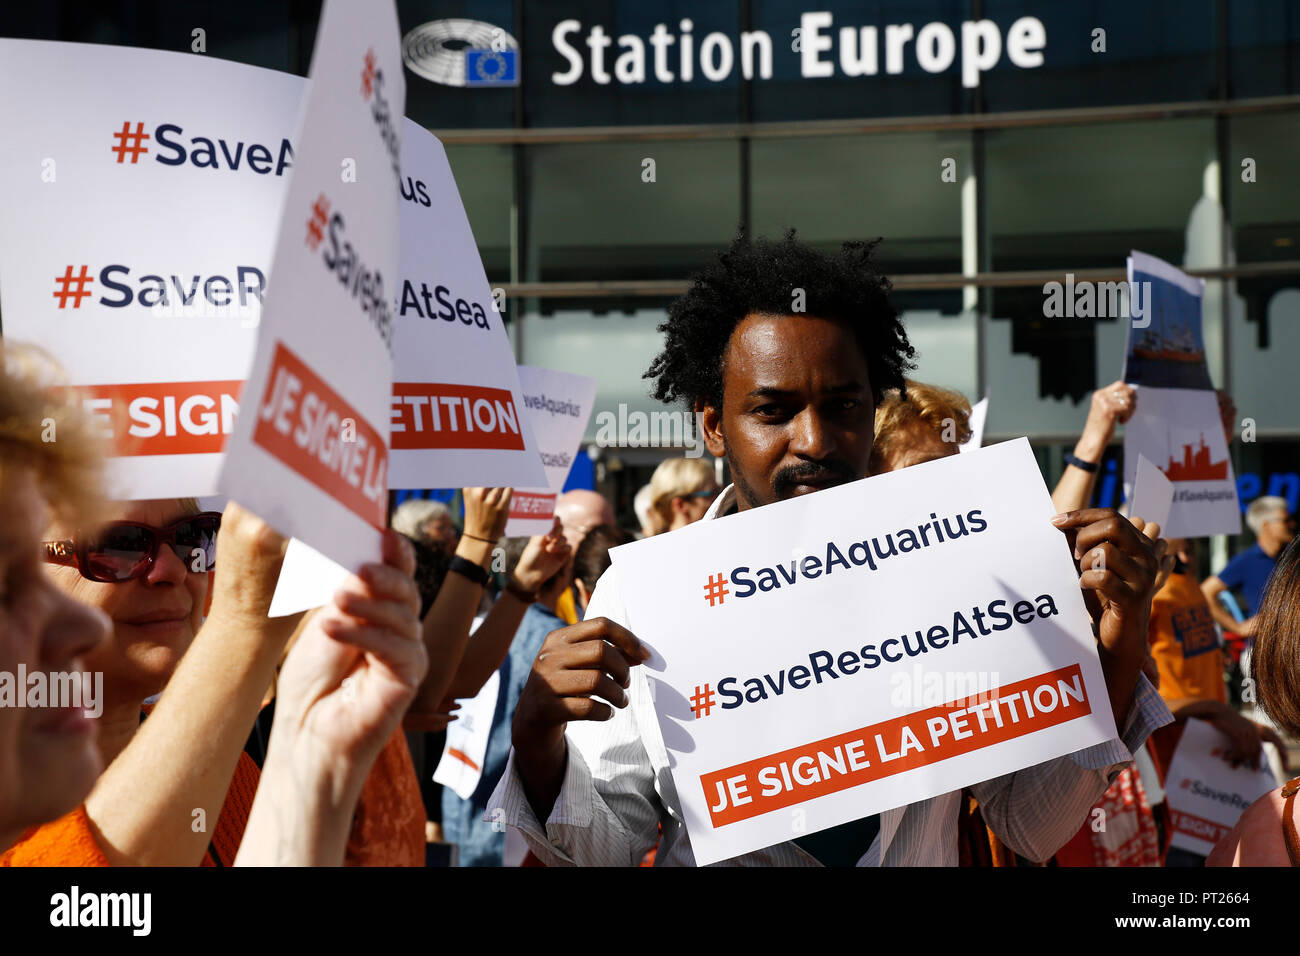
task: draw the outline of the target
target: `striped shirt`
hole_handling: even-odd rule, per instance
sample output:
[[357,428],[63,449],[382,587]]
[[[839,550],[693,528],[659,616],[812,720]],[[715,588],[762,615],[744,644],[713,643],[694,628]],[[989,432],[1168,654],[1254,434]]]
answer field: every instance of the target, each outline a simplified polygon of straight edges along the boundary
[[[663,834],[654,865],[696,866],[643,667],[632,667],[628,704],[607,721],[573,721],[566,727],[567,764],[561,789],[545,825],[536,819],[517,774],[513,750],[484,817],[519,829],[535,854],[548,866],[636,866]],[[1173,720],[1169,711],[1146,677],[1140,676],[1119,740],[1114,740],[971,786],[986,824],[1018,854],[1036,862],[1048,859],[1076,833],[1095,803],[1153,730]],[[879,834],[859,859],[858,866],[956,866],[958,862],[958,816],[962,792],[956,791],[881,813]],[[789,841],[718,863],[731,866],[819,866],[818,861]],[[584,617],[604,617],[621,624],[627,623],[616,566],[605,573]],[[735,490],[730,486],[715,500],[704,521],[730,510]]]

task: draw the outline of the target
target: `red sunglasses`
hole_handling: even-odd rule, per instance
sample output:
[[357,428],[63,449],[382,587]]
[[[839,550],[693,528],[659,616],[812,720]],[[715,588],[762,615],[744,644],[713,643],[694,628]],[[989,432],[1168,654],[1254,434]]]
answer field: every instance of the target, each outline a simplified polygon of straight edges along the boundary
[[208,572],[215,568],[216,542],[222,514],[215,512],[203,512],[185,517],[161,528],[133,521],[111,521],[93,537],[79,537],[44,543],[44,560],[48,563],[77,568],[85,579],[104,583],[119,583],[148,576],[153,567],[162,544],[166,543],[191,572]]

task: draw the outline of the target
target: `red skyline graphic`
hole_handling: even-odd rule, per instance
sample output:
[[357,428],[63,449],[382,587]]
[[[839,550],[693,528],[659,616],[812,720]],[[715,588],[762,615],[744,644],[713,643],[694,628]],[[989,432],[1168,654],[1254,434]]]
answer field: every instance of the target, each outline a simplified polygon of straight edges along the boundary
[[1175,461],[1171,455],[1164,472],[1169,481],[1214,480],[1226,480],[1228,470],[1228,462],[1226,458],[1219,462],[1211,462],[1210,451],[1201,433],[1199,447],[1195,448],[1188,443],[1182,446],[1182,462]]

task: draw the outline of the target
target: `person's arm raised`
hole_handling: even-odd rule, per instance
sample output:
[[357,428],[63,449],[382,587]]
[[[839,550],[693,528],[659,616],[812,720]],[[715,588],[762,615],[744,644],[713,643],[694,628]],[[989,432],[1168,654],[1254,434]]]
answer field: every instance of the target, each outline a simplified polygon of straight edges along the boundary
[[1055,516],[1052,522],[1067,535],[1080,576],[1079,583],[1095,627],[1099,656],[1117,726],[1124,727],[1140,673],[1148,656],[1148,627],[1152,596],[1169,543],[1160,537],[1158,524],[1145,524],[1141,518],[1127,519],[1110,509],[1088,509]]
[[[529,605],[508,588],[503,592],[470,640],[447,696],[453,699],[461,699],[475,696],[489,678],[502,664]],[[552,577],[563,569],[572,552],[557,518],[548,535],[531,537],[512,575],[512,583],[521,591],[535,595]]]
[[[1094,392],[1083,432],[1074,449],[1073,455],[1080,460],[1094,465],[1099,463],[1114,433],[1117,423],[1127,422],[1136,407],[1136,391],[1120,380]],[[1056,511],[1061,513],[1082,509],[1088,507],[1097,475],[1096,471],[1089,471],[1068,463],[1051,497]]]
[[[463,574],[452,571],[448,573],[423,624],[423,639],[428,659],[428,672],[412,706],[412,722],[421,714],[437,714],[459,667],[469,638],[469,631],[483,594],[483,587]],[[492,558],[492,551],[508,520],[512,488],[467,488],[463,491],[466,513],[464,533],[456,550],[456,556],[483,569],[485,575]],[[409,722],[408,729],[416,729]]]
[[100,778],[85,804],[103,851],[113,865],[195,866],[201,862],[214,830],[244,744],[252,728],[282,652],[300,616],[266,617],[288,542],[261,519],[232,502],[224,512],[218,539],[212,610],[176,669],[151,715]]

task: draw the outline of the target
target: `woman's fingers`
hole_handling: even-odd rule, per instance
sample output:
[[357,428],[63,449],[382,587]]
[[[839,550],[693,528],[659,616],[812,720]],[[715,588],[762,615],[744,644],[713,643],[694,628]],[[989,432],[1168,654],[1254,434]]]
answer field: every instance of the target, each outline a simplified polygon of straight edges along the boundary
[[414,575],[416,568],[416,559],[414,549],[409,540],[403,535],[391,529],[385,529],[382,550],[383,559],[385,564],[410,578]]
[[341,587],[339,593],[347,592],[361,597],[401,603],[412,608],[413,613],[418,614],[420,603],[419,591],[411,575],[389,565],[368,564],[363,566],[359,574],[348,578]]
[[410,639],[388,628],[355,624],[345,618],[329,615],[321,621],[322,631],[331,638],[372,655],[388,669],[398,676],[414,690],[422,680],[427,667],[427,656],[421,641]]

